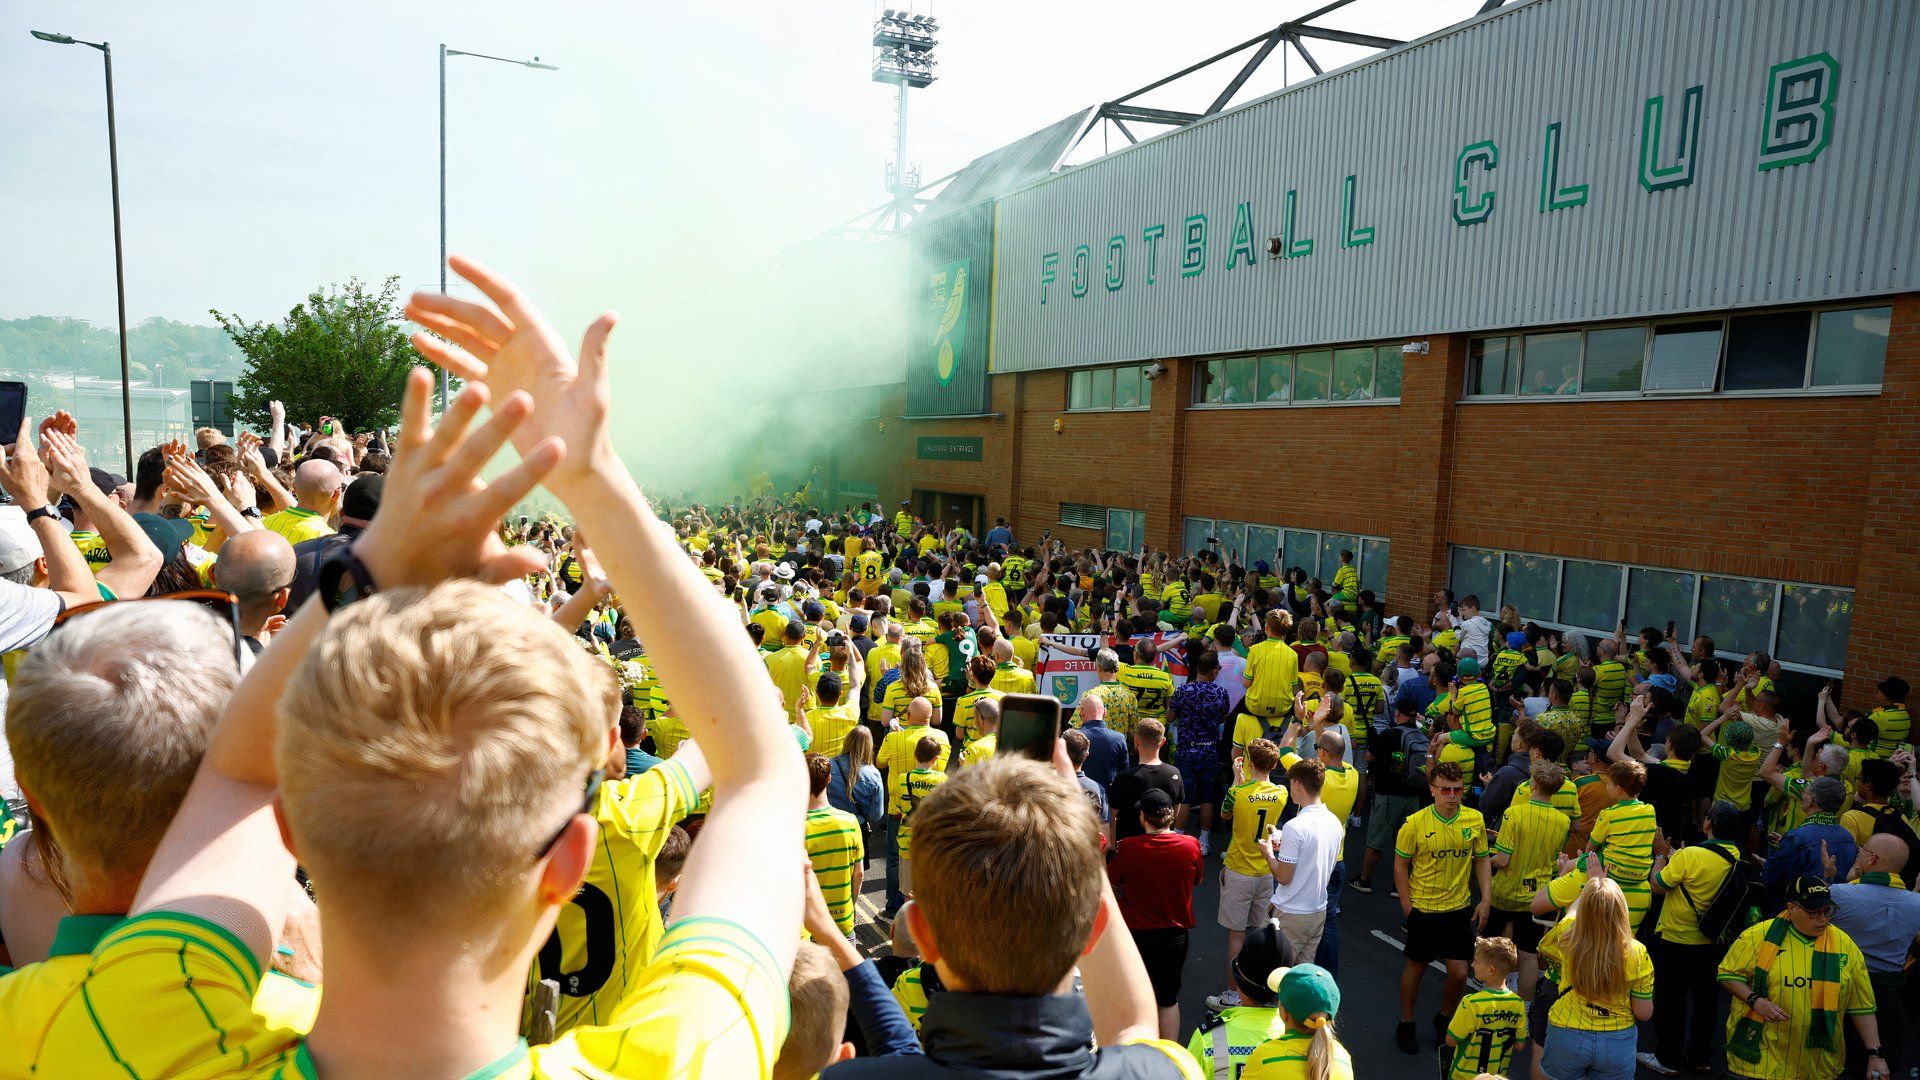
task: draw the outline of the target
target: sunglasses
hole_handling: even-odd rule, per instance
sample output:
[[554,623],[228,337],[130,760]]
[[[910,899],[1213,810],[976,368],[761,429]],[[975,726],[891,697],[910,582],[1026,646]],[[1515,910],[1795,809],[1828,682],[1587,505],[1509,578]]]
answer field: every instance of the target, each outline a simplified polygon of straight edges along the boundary
[[246,649],[239,619],[239,598],[232,593],[215,589],[183,590],[156,596],[130,598],[113,601],[101,601],[68,608],[56,616],[51,633],[87,614],[116,605],[133,604],[156,601],[183,601],[200,605],[213,612],[230,630],[236,667],[243,668]]
[[581,806],[575,813],[570,815],[541,847],[533,857],[536,862],[550,853],[577,814],[591,814],[599,791],[604,781],[605,771],[603,767],[594,769],[589,775],[586,782]]

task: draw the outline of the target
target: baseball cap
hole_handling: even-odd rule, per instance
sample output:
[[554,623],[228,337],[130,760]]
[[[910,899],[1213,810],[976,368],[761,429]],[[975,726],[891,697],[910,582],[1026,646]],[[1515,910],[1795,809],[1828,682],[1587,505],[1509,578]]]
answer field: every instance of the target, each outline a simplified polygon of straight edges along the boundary
[[41,557],[44,551],[32,527],[25,519],[25,509],[16,505],[0,506],[0,574],[9,574],[25,568]]
[[1590,737],[1584,740],[1587,749],[1593,754],[1603,759],[1607,757],[1611,744],[1606,740]]
[[818,620],[824,616],[825,610],[823,605],[817,600],[808,600],[803,606],[802,613],[805,619],[810,622]]
[[868,628],[869,622],[869,618],[867,614],[863,613],[854,613],[850,618],[849,624],[852,631],[857,634],[863,632]]
[[181,519],[169,519],[150,513],[132,515],[152,543],[159,549],[164,563],[170,562],[179,555],[186,542],[192,537],[194,530],[191,524]]
[[845,633],[841,631],[836,630],[828,633],[824,642],[830,647],[845,646],[848,640]]
[[1270,572],[1270,565],[1264,560],[1254,562],[1254,569],[1257,573],[1264,574]]
[[830,670],[821,674],[818,683],[821,694],[830,694],[837,697],[844,688],[839,674]]
[[123,477],[97,466],[90,466],[89,471],[91,479],[102,495],[113,495],[117,488],[126,482]]
[[1314,1017],[1323,1015],[1329,1019],[1337,1015],[1341,997],[1338,985],[1332,974],[1318,965],[1307,963],[1291,967],[1281,979],[1278,988],[1279,1005],[1288,1016],[1305,1026],[1314,1027],[1321,1026],[1311,1022]]
[[1480,674],[1480,665],[1476,657],[1467,656],[1459,659],[1456,672],[1460,676],[1476,676]]
[[1786,890],[1785,899],[1787,903],[1795,904],[1810,912],[1820,912],[1829,909],[1832,905],[1830,886],[1821,878],[1810,876],[1799,876],[1790,883]]
[[378,511],[383,493],[385,477],[381,474],[365,474],[355,479],[348,487],[343,497],[341,512],[342,518],[370,522]]
[[1526,643],[1526,634],[1522,631],[1512,631],[1507,634],[1505,639],[1506,643],[1509,647],[1517,650],[1523,648]]
[[986,574],[977,574],[974,579],[974,583],[977,585],[985,585],[989,580]]
[[764,603],[779,599],[779,587],[770,581],[760,587],[757,593],[757,598]]
[[1155,811],[1173,808],[1174,804],[1170,794],[1158,788],[1149,788],[1140,797],[1137,804],[1138,809],[1142,811]]

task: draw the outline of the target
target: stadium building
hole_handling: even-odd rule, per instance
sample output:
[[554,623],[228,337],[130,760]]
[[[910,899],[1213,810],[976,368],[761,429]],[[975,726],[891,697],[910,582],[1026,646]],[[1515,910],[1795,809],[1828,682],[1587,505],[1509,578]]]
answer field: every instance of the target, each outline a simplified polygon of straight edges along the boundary
[[1820,677],[1853,674],[1845,699],[1866,701],[1882,675],[1914,675],[1912,640],[1920,621],[1920,128],[1920,7],[1902,0],[1534,0],[1509,6],[1068,169],[1058,162],[1096,110],[1063,120],[964,168],[909,233],[917,321],[904,384],[866,390],[872,439],[828,469],[837,502],[912,499],[919,513],[979,529],[1004,515],[1025,543],[1049,531],[1073,546],[1220,550],[1330,577],[1344,548],[1392,612],[1431,612],[1433,591],[1447,586],[1544,623],[1609,634],[1620,621],[1711,635],[1724,655],[1769,650],[1805,695]]

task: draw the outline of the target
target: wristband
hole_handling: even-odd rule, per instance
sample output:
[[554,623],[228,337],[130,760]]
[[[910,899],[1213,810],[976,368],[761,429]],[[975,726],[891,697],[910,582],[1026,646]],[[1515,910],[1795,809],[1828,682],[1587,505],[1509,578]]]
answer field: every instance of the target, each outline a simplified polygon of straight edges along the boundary
[[54,520],[58,520],[59,516],[56,510],[50,505],[43,505],[35,509],[25,512],[24,519],[29,525],[36,520],[43,517]]
[[1745,1003],[1750,1010],[1761,996],[1757,990],[1750,990],[1749,994],[1745,997]]

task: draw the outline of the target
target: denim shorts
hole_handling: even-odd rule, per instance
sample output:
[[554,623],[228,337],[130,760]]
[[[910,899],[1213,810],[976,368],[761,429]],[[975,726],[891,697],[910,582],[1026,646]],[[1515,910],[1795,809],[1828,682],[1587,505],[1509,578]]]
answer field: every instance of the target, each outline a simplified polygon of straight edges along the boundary
[[1637,1033],[1633,1027],[1611,1032],[1595,1032],[1550,1025],[1540,1061],[1542,1071],[1552,1080],[1635,1080]]

